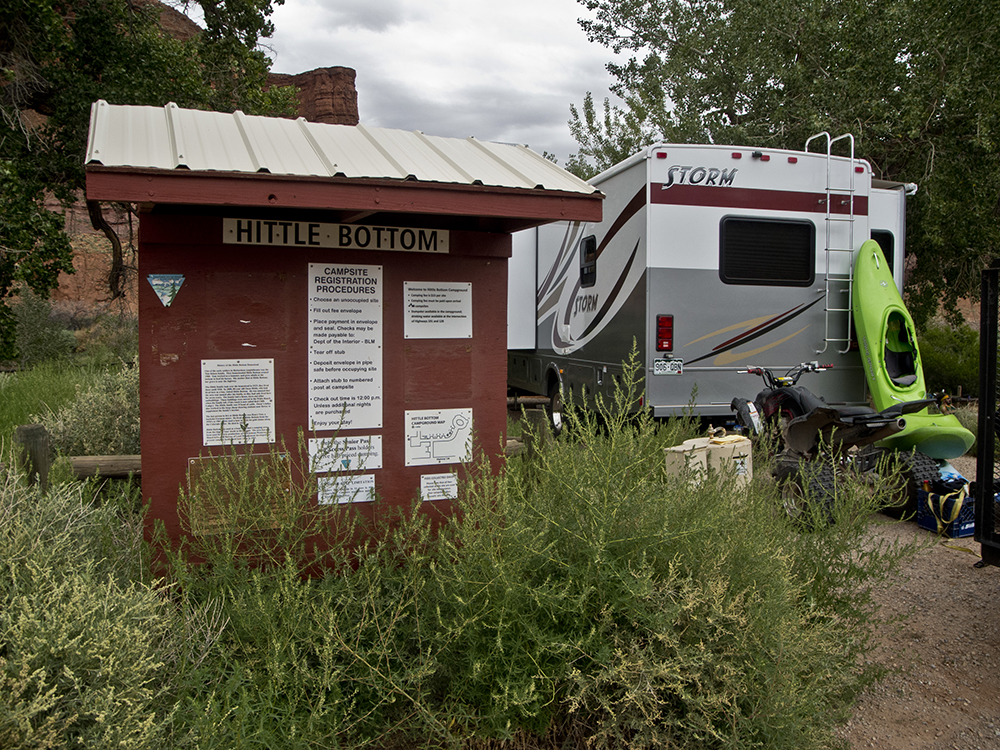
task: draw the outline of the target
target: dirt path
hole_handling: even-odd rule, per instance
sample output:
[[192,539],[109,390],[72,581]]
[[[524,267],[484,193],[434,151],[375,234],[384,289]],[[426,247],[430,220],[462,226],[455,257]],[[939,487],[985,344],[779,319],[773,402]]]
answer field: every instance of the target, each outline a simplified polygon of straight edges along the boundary
[[887,540],[929,539],[933,544],[919,553],[908,566],[903,577],[877,594],[886,614],[911,614],[901,633],[888,634],[870,658],[890,668],[893,673],[863,696],[852,718],[842,732],[853,750],[876,747],[885,750],[1000,750],[1000,567],[974,568],[979,558],[979,544],[970,539],[934,539],[935,535],[919,528],[915,522],[890,522],[874,521],[870,532]]

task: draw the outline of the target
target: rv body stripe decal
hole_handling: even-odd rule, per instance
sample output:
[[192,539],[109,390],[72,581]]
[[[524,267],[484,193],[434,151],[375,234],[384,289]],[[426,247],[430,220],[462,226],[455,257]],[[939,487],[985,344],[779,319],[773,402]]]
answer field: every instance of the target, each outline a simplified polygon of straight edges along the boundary
[[774,318],[772,323],[756,327],[742,335],[717,346],[703,356],[685,362],[686,365],[692,364],[733,349],[759,337],[781,326],[805,312],[825,298],[821,296],[806,306],[798,306]]
[[557,285],[566,274],[574,255],[576,240],[576,235],[581,226],[578,222],[572,222],[566,225],[566,231],[556,259],[551,266],[546,277],[539,286],[536,295],[536,305],[540,305],[542,301],[549,293],[551,288]]
[[774,323],[787,315],[796,311],[802,305],[799,305],[787,312],[772,318],[754,327],[747,330],[742,334],[722,343],[713,348],[713,351],[717,351],[734,343],[738,343],[747,336],[767,327],[767,331],[771,329]]
[[606,247],[628,220],[640,210],[646,206],[646,186],[644,185],[635,195],[618,215],[599,244],[596,252],[598,258]]
[[615,302],[622,288],[634,262],[639,246],[640,239],[637,239],[636,244],[627,262],[625,267],[601,309],[582,334],[580,338],[585,338],[602,322],[612,306]]
[[[826,214],[826,194],[762,189],[712,187],[688,185],[674,185],[667,189],[663,188],[662,183],[651,183],[651,202],[655,204],[783,211]],[[850,214],[850,195],[835,193],[831,214]],[[868,197],[854,195],[854,215],[868,216]]]

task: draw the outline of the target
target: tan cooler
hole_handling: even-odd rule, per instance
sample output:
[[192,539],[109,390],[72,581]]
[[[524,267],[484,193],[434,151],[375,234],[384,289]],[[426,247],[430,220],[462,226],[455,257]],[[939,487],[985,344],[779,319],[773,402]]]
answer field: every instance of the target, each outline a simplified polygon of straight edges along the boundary
[[692,483],[697,484],[702,481],[710,470],[722,476],[727,476],[734,471],[738,487],[746,486],[752,478],[752,463],[751,440],[738,435],[696,438],[685,441],[682,445],[665,448],[666,471],[669,475],[679,476],[686,466],[692,473]]

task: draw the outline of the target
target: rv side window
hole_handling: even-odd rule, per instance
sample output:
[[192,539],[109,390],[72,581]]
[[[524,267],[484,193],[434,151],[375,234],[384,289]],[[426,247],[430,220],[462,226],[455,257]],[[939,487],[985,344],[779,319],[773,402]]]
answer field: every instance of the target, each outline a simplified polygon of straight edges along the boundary
[[725,217],[720,224],[720,255],[719,272],[721,280],[728,284],[792,286],[810,286],[814,280],[815,250],[815,227],[810,221],[771,220],[748,218]]
[[580,283],[582,288],[593,287],[596,283],[597,267],[596,269],[597,249],[596,236],[592,235],[583,238],[580,242]]
[[871,239],[875,240],[880,246],[888,264],[890,270],[894,271],[894,252],[895,240],[894,236],[890,231],[882,230],[871,230]]

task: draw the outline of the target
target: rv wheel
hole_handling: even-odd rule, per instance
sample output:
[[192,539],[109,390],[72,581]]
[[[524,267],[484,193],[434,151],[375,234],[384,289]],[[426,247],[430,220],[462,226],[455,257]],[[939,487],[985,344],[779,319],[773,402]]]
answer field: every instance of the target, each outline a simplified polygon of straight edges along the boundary
[[828,524],[833,522],[833,505],[836,494],[836,478],[834,465],[826,461],[810,461],[788,453],[783,453],[777,457],[773,473],[780,487],[783,507],[787,515],[794,521],[806,527],[813,527],[821,522]]
[[556,382],[550,387],[549,400],[550,398],[549,412],[550,423],[554,434],[557,435],[561,432],[563,424],[562,416],[563,406],[560,383]]

